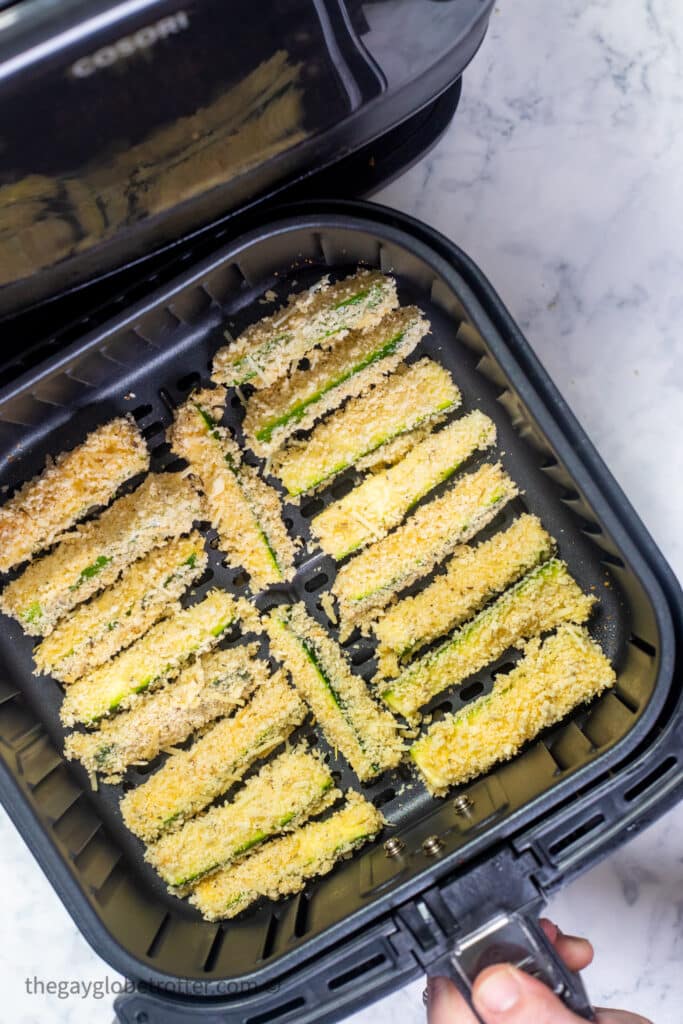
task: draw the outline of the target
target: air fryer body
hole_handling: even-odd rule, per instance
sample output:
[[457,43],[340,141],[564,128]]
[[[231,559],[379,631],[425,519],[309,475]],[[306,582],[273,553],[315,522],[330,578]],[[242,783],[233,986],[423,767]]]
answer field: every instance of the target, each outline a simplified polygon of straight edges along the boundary
[[215,220],[262,200],[351,153],[410,117],[456,80],[483,38],[491,5],[479,0],[376,0],[277,0],[265,4],[247,0],[204,0],[200,5],[169,0],[128,0],[118,3],[77,0],[25,0],[0,12],[0,315],[56,295],[151,252]]

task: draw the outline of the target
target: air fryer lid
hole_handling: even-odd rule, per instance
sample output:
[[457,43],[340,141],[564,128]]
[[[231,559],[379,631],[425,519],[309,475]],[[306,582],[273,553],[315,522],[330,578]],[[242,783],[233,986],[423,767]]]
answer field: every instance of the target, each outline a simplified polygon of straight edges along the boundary
[[[451,369],[463,392],[465,409],[477,404],[496,420],[505,464],[525,491],[519,506],[537,512],[560,543],[560,552],[584,588],[600,587],[601,607],[593,629],[619,670],[617,688],[534,743],[519,757],[455,793],[466,801],[434,801],[411,777],[385,776],[363,790],[383,811],[403,845],[398,857],[388,857],[380,841],[288,901],[257,907],[229,925],[210,925],[164,891],[118,816],[118,789],[104,786],[94,793],[80,768],[63,763],[58,685],[32,675],[31,645],[15,624],[4,620],[0,640],[4,675],[0,720],[2,798],[85,935],[100,954],[122,973],[155,986],[200,984],[199,995],[225,996],[229,982],[255,991],[221,1003],[222,1019],[305,1021],[330,1020],[440,963],[458,935],[477,935],[476,911],[535,914],[545,895],[676,799],[682,778],[677,752],[682,720],[680,698],[672,688],[681,621],[680,593],[661,558],[481,274],[454,245],[403,215],[362,204],[332,204],[299,210],[255,231],[14,385],[0,401],[0,446],[9,459],[1,482],[14,486],[40,469],[45,456],[77,443],[89,428],[118,412],[132,412],[144,428],[156,469],[166,468],[170,456],[162,434],[173,408],[206,373],[226,319],[238,330],[251,319],[266,288],[284,295],[327,271],[343,273],[360,261],[396,273],[402,298],[423,305],[434,327],[424,349]],[[291,589],[262,596],[259,603],[301,598],[321,622],[319,581],[335,572],[331,562],[303,561]],[[158,992],[151,997],[136,993],[120,1003],[123,1019],[132,1021],[146,998],[163,1000],[165,1020],[206,1003],[169,1001]],[[211,552],[213,582],[239,594],[244,583]],[[486,671],[445,701],[455,708],[492,685]],[[286,508],[294,532],[306,536],[315,504]],[[347,650],[358,671],[370,675],[372,650],[357,640]],[[329,750],[343,787],[358,784]],[[538,935],[531,933],[541,960],[547,954]],[[320,498],[328,502],[343,479]],[[571,978],[558,981],[571,993]]]
[[[0,36],[0,99],[4,113],[0,137],[0,317],[124,266],[219,218],[262,202],[324,166],[332,165],[415,114],[458,78],[483,38],[493,0],[359,2],[355,0],[295,0],[262,6],[243,0],[212,0],[186,9],[171,0],[144,0],[138,4],[73,0],[56,6],[43,0],[25,0],[6,13]],[[347,181],[345,195],[354,195],[354,181]]]

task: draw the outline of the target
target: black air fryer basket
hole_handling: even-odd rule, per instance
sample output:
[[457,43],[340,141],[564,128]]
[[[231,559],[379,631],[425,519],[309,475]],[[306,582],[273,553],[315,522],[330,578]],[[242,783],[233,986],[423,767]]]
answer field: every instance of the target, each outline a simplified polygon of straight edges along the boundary
[[[338,1020],[425,972],[451,974],[465,991],[480,967],[495,959],[512,958],[540,974],[580,1012],[590,1013],[581,985],[555,958],[536,921],[547,896],[659,816],[680,797],[683,784],[683,708],[680,693],[682,594],[667,565],[489,284],[470,260],[448,240],[407,216],[356,201],[287,207],[166,287],[16,380],[0,396],[1,484],[13,488],[40,470],[46,457],[75,445],[98,423],[130,411],[144,430],[155,470],[174,470],[164,430],[189,389],[208,380],[210,362],[228,324],[233,334],[264,311],[258,300],[270,288],[281,298],[325,274],[344,275],[360,263],[396,274],[401,299],[424,308],[433,330],[414,357],[426,352],[449,368],[463,393],[463,409],[479,407],[496,421],[503,463],[523,492],[504,517],[527,509],[540,515],[581,586],[601,598],[590,627],[619,672],[617,687],[529,745],[520,756],[440,800],[432,799],[406,768],[362,788],[391,822],[382,837],[293,899],[256,906],[233,922],[209,925],[186,903],[171,897],[142,857],[141,846],[124,827],[117,808],[122,786],[92,789],[84,770],[63,760],[58,684],[32,675],[31,640],[5,618],[0,631],[0,766],[3,802],[84,935],[103,958],[137,984],[135,991],[120,997],[116,1009],[122,1022],[318,1022]],[[285,600],[304,600],[316,619],[328,624],[318,601],[335,574],[331,559],[303,556],[294,583],[259,595],[261,609]],[[317,498],[284,509],[290,528],[306,539],[311,516],[348,487],[354,473],[346,473]],[[436,716],[484,693],[508,657],[432,703]],[[244,594],[243,576],[211,548],[210,569],[197,589],[199,598],[211,584]],[[353,667],[368,679],[373,671],[373,649],[366,640],[346,645]],[[328,754],[344,788],[358,782],[309,725],[301,729]],[[388,856],[383,841],[400,838],[398,855]],[[124,787],[140,782],[146,770],[131,770]],[[225,421],[239,430],[238,401]]]

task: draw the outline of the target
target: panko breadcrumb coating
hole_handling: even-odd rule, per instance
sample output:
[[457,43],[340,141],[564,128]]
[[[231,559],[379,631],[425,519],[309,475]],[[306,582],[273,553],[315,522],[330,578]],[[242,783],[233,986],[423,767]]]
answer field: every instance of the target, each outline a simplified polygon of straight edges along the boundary
[[450,686],[456,685],[494,660],[511,647],[519,647],[527,640],[566,622],[583,623],[590,614],[596,598],[584,594],[569,573],[565,564],[557,559],[552,559],[536,568],[454,634],[441,646],[410,665],[381,695],[390,708],[410,719],[431,698]]
[[179,831],[166,834],[146,850],[145,856],[172,890],[184,891],[189,884],[243,855],[271,836],[295,829],[308,818],[319,813],[338,799],[340,794],[327,767],[317,754],[300,746],[266,764],[257,775],[249,779],[233,798],[188,821]]
[[311,531],[323,550],[339,561],[373,541],[380,539],[401,522],[407,513],[428,493],[451,476],[476,450],[484,450],[496,443],[496,428],[491,418],[476,410],[422,440],[400,461],[393,466],[366,479],[345,496],[328,506],[311,521]]
[[235,341],[217,352],[214,360],[212,378],[217,383],[229,386],[237,386],[248,383],[257,388],[266,387],[285,375],[290,368],[316,346],[324,346],[351,330],[371,327],[398,304],[395,281],[391,277],[375,271],[360,270],[356,274],[332,285],[325,276],[311,288],[292,297],[286,307],[248,327]]
[[103,721],[99,729],[87,732],[74,732],[67,736],[65,744],[65,757],[79,760],[90,773],[102,773],[106,782],[117,782],[127,766],[149,762],[162,751],[182,742],[215,719],[233,712],[244,703],[256,687],[262,685],[269,677],[266,663],[256,657],[257,643],[206,653],[184,668],[176,679],[158,691],[141,694],[131,708]]
[[207,557],[201,535],[195,531],[189,536],[170,540],[128,567],[116,583],[63,619],[56,627],[34,650],[34,657],[38,671],[70,683],[101,665],[140,637],[161,618],[180,611],[178,599],[192,582],[200,577],[206,567]]
[[255,393],[247,402],[243,430],[248,445],[260,456],[267,456],[280,447],[295,431],[311,428],[318,418],[339,406],[346,398],[363,394],[399,365],[429,331],[429,324],[417,307],[404,307],[389,313],[377,326],[361,331],[353,331],[331,345],[329,349],[310,355],[310,368],[294,370],[289,377]]
[[139,640],[110,661],[69,686],[60,711],[61,722],[69,727],[77,723],[91,724],[120,708],[124,709],[134,704],[139,694],[152,687],[156,687],[176,676],[190,656],[198,656],[217,644],[221,636],[238,617],[250,619],[255,613],[251,606],[223,591],[214,589],[200,602],[180,611],[153,627]]
[[409,750],[432,795],[443,795],[450,786],[461,784],[485,772],[498,762],[509,759],[544,729],[558,722],[580,704],[589,701],[614,684],[616,676],[607,659],[585,629],[570,625],[564,625],[542,643],[537,637],[526,645],[524,658],[508,674],[497,676],[492,692],[432,726]]
[[132,419],[120,417],[93,430],[79,446],[48,461],[42,473],[24,484],[0,509],[0,572],[6,572],[54,542],[93,507],[107,504],[122,483],[149,468],[149,453],[138,428]]
[[303,604],[277,607],[263,620],[271,642],[271,652],[286,666],[297,689],[311,709],[329,744],[341,752],[361,780],[365,780],[399,764],[404,749],[393,717],[375,702],[362,678],[352,673],[339,647],[319,624],[308,615]]
[[396,676],[400,671],[400,660],[414,655],[421,647],[447,633],[478,611],[490,597],[500,592],[553,553],[554,542],[535,516],[525,514],[515,520],[510,527],[475,547],[465,546],[458,548],[448,563],[446,571],[415,596],[408,596],[390,608],[378,619],[373,628],[378,641],[378,679]]
[[254,762],[265,757],[288,738],[291,733],[305,718],[306,708],[297,694],[285,681],[284,673],[278,673],[256,692],[252,699],[232,717],[223,719],[215,724],[188,749],[174,752],[164,764],[142,784],[125,795],[121,802],[122,817],[129,829],[146,841],[151,841],[170,829],[175,830],[240,779]]
[[377,611],[387,605],[394,595],[430,573],[434,566],[451,554],[458,544],[470,539],[494,518],[502,507],[517,494],[517,487],[499,465],[486,464],[475,472],[467,475],[443,495],[418,508],[404,523],[386,537],[369,546],[340,568],[331,591],[338,600],[341,624],[340,636],[342,641],[349,636],[358,623],[364,631],[369,631]]
[[291,496],[297,496],[329,483],[336,475],[353,465],[361,469],[378,464],[389,465],[401,458],[437,423],[460,404],[460,393],[447,370],[426,357],[413,364],[401,366],[393,373],[379,381],[369,393],[349,400],[343,407],[320,422],[305,441],[292,441],[273,457],[272,471],[281,481]]
[[189,480],[171,472],[149,475],[135,491],[118,499],[97,518],[82,525],[65,535],[54,551],[29,565],[21,576],[8,585],[0,597],[0,610],[18,620],[26,632],[33,635],[47,635],[62,617],[93,594],[114,582],[124,568],[169,538],[189,532],[194,521],[202,517],[200,497]]
[[277,492],[260,478],[256,469],[241,462],[241,451],[224,427],[219,425],[226,401],[225,387],[196,392],[178,409],[170,434],[173,449],[187,460],[203,486],[207,508],[212,522],[218,531],[220,544],[234,564],[243,566],[250,575],[254,591],[292,577],[294,569],[294,543],[287,533],[282,518],[280,501]]
[[232,918],[260,897],[276,900],[303,890],[306,880],[327,874],[339,860],[354,852],[380,832],[385,822],[380,812],[356,791],[348,790],[344,805],[324,820],[309,822],[290,834],[271,841],[243,860],[199,882],[189,898],[208,921]]

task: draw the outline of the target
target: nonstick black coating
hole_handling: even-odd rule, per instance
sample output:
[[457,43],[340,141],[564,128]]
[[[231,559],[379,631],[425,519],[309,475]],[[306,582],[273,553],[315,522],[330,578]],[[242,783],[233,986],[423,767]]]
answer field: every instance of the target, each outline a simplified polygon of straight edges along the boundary
[[[63,692],[54,680],[32,675],[32,642],[13,620],[0,619],[0,653],[6,700],[0,707],[0,734],[17,750],[17,765],[59,856],[66,859],[85,898],[128,955],[156,970],[172,975],[213,979],[244,975],[280,959],[342,925],[353,914],[367,918],[373,903],[410,881],[414,885],[428,866],[419,844],[434,831],[445,837],[446,851],[486,845],[486,835],[531,815],[535,801],[556,787],[565,793],[569,777],[580,769],[585,784],[599,773],[600,758],[632,732],[655,690],[660,664],[660,628],[640,571],[617,549],[536,421],[504,339],[483,318],[465,280],[457,294],[407,235],[351,220],[343,224],[323,218],[314,226],[291,223],[249,242],[173,288],[37,375],[0,401],[0,443],[4,456],[0,484],[11,489],[40,470],[45,458],[78,444],[90,429],[116,415],[130,412],[141,426],[157,471],[177,471],[180,467],[163,436],[175,408],[197,386],[208,384],[211,361],[227,327],[234,334],[275,307],[263,297],[267,289],[275,290],[278,302],[327,273],[343,277],[361,262],[396,274],[401,303],[415,303],[426,312],[433,330],[410,359],[428,354],[450,369],[464,397],[458,416],[479,407],[497,423],[498,447],[467,462],[466,471],[499,456],[522,493],[477,540],[502,528],[524,510],[537,514],[558,543],[560,553],[583,588],[600,598],[589,628],[619,672],[617,689],[534,742],[522,756],[466,788],[475,805],[467,823],[454,817],[451,801],[434,801],[407,766],[363,787],[309,721],[298,732],[327,755],[342,788],[359,788],[380,807],[390,823],[389,833],[406,838],[407,852],[398,864],[383,856],[381,841],[308,888],[305,896],[254,908],[226,927],[205,924],[187,903],[171,897],[142,856],[142,846],[124,827],[117,807],[122,793],[144,779],[163,759],[129,772],[123,784],[92,790],[83,769],[60,761],[63,734],[58,715]],[[309,518],[352,486],[358,475],[348,471],[318,496],[284,508],[288,528],[306,542],[293,583],[258,595],[257,604],[262,610],[284,601],[303,600],[314,617],[334,632],[319,604],[335,575],[334,561],[310,550]],[[249,581],[240,567],[225,565],[212,531],[206,530],[210,567],[187,600],[195,602],[215,585],[245,597]],[[507,669],[516,657],[508,653],[456,692],[445,691],[428,709],[436,718],[487,691],[497,670]],[[374,672],[373,645],[355,636],[345,647],[354,670],[368,680]],[[241,404],[232,394],[224,421],[240,438]],[[242,643],[235,630],[224,643]]]

